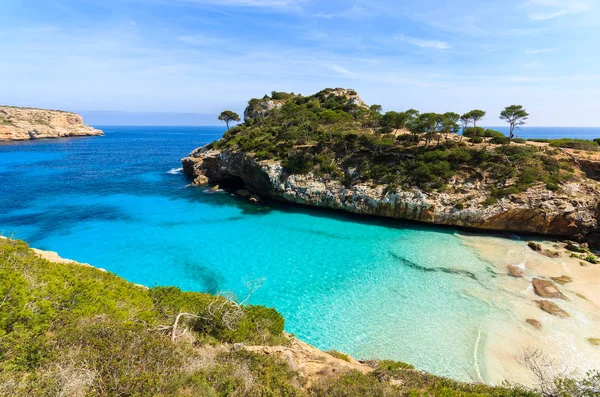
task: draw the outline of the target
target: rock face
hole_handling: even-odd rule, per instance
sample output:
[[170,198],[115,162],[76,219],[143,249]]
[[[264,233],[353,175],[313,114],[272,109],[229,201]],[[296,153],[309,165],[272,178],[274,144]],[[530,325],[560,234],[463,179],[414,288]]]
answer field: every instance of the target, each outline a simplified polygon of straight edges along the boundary
[[81,116],[74,113],[53,110],[49,110],[0,106],[0,140],[21,140],[83,136],[102,136],[103,132],[84,124]]
[[414,187],[408,190],[400,188],[391,189],[382,185],[374,186],[367,183],[346,187],[342,183],[311,174],[301,175],[287,175],[280,162],[271,160],[257,161],[252,155],[237,151],[222,151],[212,150],[207,146],[193,151],[190,156],[182,160],[184,171],[193,179],[204,182],[236,181],[246,189],[262,197],[318,207],[337,209],[354,213],[448,225],[498,231],[524,232],[582,239],[594,233],[598,226],[597,216],[600,185],[595,180],[585,179],[569,183],[559,192],[548,191],[544,186],[535,186],[524,192],[505,197],[490,205],[482,204],[492,187],[481,181],[454,180],[445,192],[427,192]]

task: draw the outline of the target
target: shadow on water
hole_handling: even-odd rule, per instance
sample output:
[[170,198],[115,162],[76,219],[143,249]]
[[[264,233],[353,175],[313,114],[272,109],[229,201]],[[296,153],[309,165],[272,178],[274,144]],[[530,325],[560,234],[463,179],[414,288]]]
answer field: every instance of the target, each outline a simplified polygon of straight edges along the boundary
[[75,224],[79,222],[94,221],[98,221],[133,220],[130,216],[116,207],[104,205],[66,205],[59,207],[55,207],[46,208],[42,211],[24,214],[0,216],[0,224],[4,225],[25,226],[34,226],[39,230],[33,235],[28,240],[33,241],[41,240],[51,235],[61,235],[68,231]]
[[190,279],[198,282],[201,286],[201,291],[211,294],[216,294],[221,291],[219,287],[224,279],[224,277],[209,266],[196,262],[185,262],[183,265],[186,273]]

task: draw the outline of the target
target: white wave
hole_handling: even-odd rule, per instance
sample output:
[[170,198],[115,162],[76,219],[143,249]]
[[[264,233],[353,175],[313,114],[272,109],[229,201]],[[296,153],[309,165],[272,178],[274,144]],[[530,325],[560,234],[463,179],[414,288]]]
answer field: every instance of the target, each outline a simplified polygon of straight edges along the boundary
[[183,172],[183,168],[173,168],[168,171],[167,170],[167,174],[169,174],[174,175],[179,174]]

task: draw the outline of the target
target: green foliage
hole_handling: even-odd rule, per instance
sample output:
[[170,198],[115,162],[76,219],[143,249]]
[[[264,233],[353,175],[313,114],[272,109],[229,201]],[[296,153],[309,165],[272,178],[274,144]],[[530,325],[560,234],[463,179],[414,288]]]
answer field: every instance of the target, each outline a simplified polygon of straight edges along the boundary
[[503,110],[500,115],[500,119],[506,121],[509,125],[510,130],[509,137],[511,140],[514,136],[514,129],[519,127],[525,124],[527,120],[529,115],[525,109],[520,105],[512,105],[507,107]]
[[238,114],[230,110],[225,110],[219,115],[218,120],[225,122],[227,126],[227,127],[229,131],[229,123],[233,121],[238,122],[236,121],[240,121],[240,118]]
[[339,352],[335,350],[330,350],[326,352],[334,357],[342,360],[348,362],[350,362],[350,357],[346,354]]
[[481,127],[468,127],[463,130],[463,136],[468,137],[483,137],[485,132],[485,129]]
[[598,143],[599,142],[582,139],[562,138],[563,139],[558,139],[550,141],[550,146],[556,147],[569,148],[588,151],[596,151],[600,150]]
[[[131,284],[116,276],[88,266],[47,262],[33,254],[25,243],[0,238],[0,365],[0,395],[6,395],[5,385],[11,385],[10,395],[30,395],[31,389],[42,395],[65,395],[71,386],[92,395],[175,395],[184,389],[195,395],[217,395],[213,386],[217,383],[204,372],[189,371],[187,365],[195,360],[200,362],[206,359],[191,343],[172,343],[170,337],[158,331],[172,326],[177,315],[182,312],[194,314],[199,318],[180,321],[180,327],[193,329],[198,340],[211,338],[219,343],[285,344],[283,317],[273,309],[259,306],[235,306],[224,298],[200,293],[183,292],[173,286],[148,289]],[[291,371],[270,370],[270,366],[281,368],[281,363],[259,356],[255,361],[265,360],[252,376],[273,372],[271,383],[264,395],[291,395]],[[253,359],[247,355],[246,362]]]

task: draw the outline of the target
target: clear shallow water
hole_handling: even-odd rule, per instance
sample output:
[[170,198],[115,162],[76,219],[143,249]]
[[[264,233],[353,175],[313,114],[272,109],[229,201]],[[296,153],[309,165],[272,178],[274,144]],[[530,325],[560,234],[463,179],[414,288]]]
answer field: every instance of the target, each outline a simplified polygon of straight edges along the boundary
[[[276,307],[286,318],[286,330],[323,349],[337,349],[361,358],[389,358],[405,361],[437,374],[468,380],[482,360],[481,352],[490,323],[506,319],[506,311],[487,303],[494,274],[489,265],[464,244],[453,229],[361,218],[344,214],[271,204],[259,208],[225,193],[209,193],[200,188],[186,188],[187,180],[178,170],[181,158],[195,148],[221,136],[221,128],[141,127],[104,127],[106,137],[35,141],[0,145],[0,231],[28,241],[32,246],[59,252],[61,256],[92,264],[144,285],[175,285],[187,290],[211,292],[234,291],[242,296],[244,279],[266,277],[265,285],[252,297],[252,303]],[[484,378],[486,368],[478,368]]]

